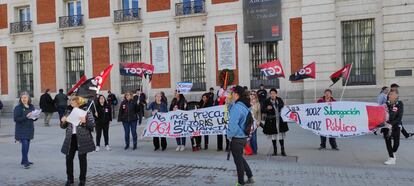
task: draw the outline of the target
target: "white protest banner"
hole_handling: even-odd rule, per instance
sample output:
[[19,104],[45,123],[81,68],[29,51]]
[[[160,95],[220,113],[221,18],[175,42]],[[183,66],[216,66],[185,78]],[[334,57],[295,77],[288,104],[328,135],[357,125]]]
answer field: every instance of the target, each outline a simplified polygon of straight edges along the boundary
[[218,66],[218,70],[221,70],[220,71],[225,69],[234,70],[236,69],[236,57],[235,32],[231,32],[233,33],[218,33],[217,36],[217,48]]
[[169,71],[168,58],[168,38],[159,38],[155,39],[151,39],[151,54],[152,64],[154,67],[154,73],[158,74],[159,73],[168,73]]
[[216,106],[207,108],[188,111],[177,110],[166,113],[158,113],[150,118],[148,120],[142,137],[165,137],[169,138],[186,137],[194,136],[213,135],[221,135],[226,134],[227,124],[225,121],[224,116],[226,114],[225,110],[225,106]]
[[386,121],[386,116],[387,114],[384,106],[380,106],[376,103],[356,102],[342,101],[344,102],[333,102],[295,105],[285,106],[282,110],[281,115],[284,121],[289,122],[295,122],[305,129],[310,130],[316,134],[321,136],[339,138],[357,136],[366,134],[378,127]]
[[193,84],[192,82],[178,82],[177,85],[176,90],[177,90],[182,94],[186,94],[190,92],[192,88]]

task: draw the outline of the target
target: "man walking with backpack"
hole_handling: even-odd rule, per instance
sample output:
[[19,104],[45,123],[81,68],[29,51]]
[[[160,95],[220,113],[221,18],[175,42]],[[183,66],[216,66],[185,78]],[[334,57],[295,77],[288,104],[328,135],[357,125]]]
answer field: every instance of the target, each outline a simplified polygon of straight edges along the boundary
[[[249,101],[248,96],[244,88],[240,86],[233,87],[233,99],[235,100],[235,104],[231,108],[229,114],[229,120],[227,132],[227,137],[230,141],[230,149],[233,156],[236,167],[238,177],[238,181],[237,186],[241,186],[246,184],[250,184],[254,183],[252,171],[243,156],[243,150],[247,142],[247,138],[250,132],[253,121],[250,110],[249,109],[250,105]],[[245,182],[244,177],[245,172],[248,178],[247,182]]]

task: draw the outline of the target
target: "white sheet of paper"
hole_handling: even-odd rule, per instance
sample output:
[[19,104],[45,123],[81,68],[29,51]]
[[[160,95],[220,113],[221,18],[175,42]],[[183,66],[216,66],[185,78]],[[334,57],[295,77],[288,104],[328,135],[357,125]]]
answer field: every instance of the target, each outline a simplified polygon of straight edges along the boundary
[[68,122],[76,126],[78,126],[79,125],[81,121],[81,117],[84,117],[87,113],[87,112],[81,109],[77,108],[73,108],[72,112],[70,114],[67,118],[67,122]]
[[36,110],[32,111],[32,113],[30,117],[29,118],[29,119],[33,119],[34,120],[40,118],[40,115],[42,110],[40,109],[34,109]]

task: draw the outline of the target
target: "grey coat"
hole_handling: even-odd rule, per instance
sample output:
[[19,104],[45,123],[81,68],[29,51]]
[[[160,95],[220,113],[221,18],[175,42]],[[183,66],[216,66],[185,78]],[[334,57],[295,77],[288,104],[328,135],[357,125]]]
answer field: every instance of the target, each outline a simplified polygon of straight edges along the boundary
[[[76,134],[78,145],[78,153],[81,154],[85,154],[91,152],[95,150],[95,146],[91,132],[93,130],[94,126],[94,118],[91,112],[88,112],[86,118],[86,126],[84,126],[78,125],[76,129]],[[72,124],[67,122],[65,123],[61,123],[61,128],[66,129],[66,135],[61,151],[62,153],[68,155],[70,151],[70,148],[72,136]],[[71,110],[67,110],[65,115],[67,116],[70,114]],[[88,108],[86,107],[80,107],[85,110]]]

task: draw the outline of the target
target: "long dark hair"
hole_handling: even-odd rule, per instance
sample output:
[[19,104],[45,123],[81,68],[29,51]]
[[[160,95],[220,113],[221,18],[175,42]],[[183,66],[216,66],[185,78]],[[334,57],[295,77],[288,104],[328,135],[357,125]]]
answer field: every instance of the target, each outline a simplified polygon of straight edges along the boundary
[[96,100],[95,102],[97,106],[101,106],[100,101],[99,101],[102,96],[104,99],[104,103],[103,107],[107,106],[108,105],[107,98],[106,100],[105,96],[101,95],[99,95]]

